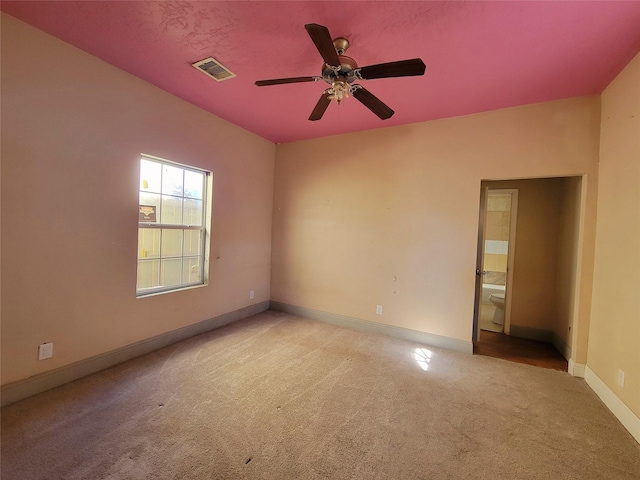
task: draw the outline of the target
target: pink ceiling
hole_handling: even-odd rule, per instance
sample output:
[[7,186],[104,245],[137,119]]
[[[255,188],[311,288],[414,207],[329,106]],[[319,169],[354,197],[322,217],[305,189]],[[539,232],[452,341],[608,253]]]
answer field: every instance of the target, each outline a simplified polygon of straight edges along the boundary
[[[468,1],[464,2],[312,1],[267,2],[263,1],[178,1],[1,1],[2,10],[214,114],[276,143],[450,117],[512,106],[601,92],[640,49],[640,1],[559,1],[515,2]],[[353,98],[339,106],[331,104],[322,120],[313,122],[306,120],[327,84],[307,83],[260,87],[253,86],[258,79],[319,75],[322,61],[303,25],[313,22],[327,26],[333,37],[344,36],[352,42],[348,53],[360,66],[419,57],[428,65],[425,76],[361,81],[364,86],[397,112],[390,120],[382,121]],[[237,74],[237,78],[218,83],[192,68],[191,63],[211,55]]]

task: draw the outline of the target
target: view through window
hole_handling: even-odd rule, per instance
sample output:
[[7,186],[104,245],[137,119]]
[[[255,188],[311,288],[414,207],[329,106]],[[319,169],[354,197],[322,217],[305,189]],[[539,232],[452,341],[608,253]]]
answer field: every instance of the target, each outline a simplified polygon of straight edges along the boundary
[[137,296],[205,284],[207,275],[207,235],[206,226],[210,208],[208,198],[209,172],[152,157],[142,156],[140,162],[139,218],[138,241]]

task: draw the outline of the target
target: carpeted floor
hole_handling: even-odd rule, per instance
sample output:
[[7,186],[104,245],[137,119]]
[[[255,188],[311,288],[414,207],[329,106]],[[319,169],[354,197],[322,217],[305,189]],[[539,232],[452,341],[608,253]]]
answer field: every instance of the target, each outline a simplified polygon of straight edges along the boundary
[[454,353],[381,336],[367,334],[269,311],[183,342],[4,408],[2,412],[2,480],[59,479],[564,479],[640,479],[640,447],[583,381],[564,373],[487,357]]

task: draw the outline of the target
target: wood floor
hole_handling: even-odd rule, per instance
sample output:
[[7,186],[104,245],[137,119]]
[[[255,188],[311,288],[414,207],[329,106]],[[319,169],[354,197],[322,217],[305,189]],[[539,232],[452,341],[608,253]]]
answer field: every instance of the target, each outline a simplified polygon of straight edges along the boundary
[[474,343],[474,354],[484,355],[545,368],[566,371],[568,370],[568,362],[555,348],[552,344],[544,342],[514,337],[502,333],[498,333],[481,330],[479,336],[479,340]]

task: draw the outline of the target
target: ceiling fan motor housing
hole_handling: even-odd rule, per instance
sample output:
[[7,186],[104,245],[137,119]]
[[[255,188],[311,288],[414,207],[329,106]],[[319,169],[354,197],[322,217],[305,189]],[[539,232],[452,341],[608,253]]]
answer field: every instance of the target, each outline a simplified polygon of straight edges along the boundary
[[351,83],[356,79],[355,70],[358,66],[355,60],[350,57],[339,54],[338,58],[340,62],[339,69],[338,71],[333,67],[325,63],[322,67],[322,76],[325,81],[330,84],[336,80],[342,80]]
[[330,84],[337,80],[343,81],[351,84],[356,78],[354,71],[358,66],[355,60],[343,54],[349,49],[349,42],[346,38],[340,37],[333,40],[333,44],[337,52],[340,65],[335,67],[324,63],[322,67],[322,76],[325,81]]

